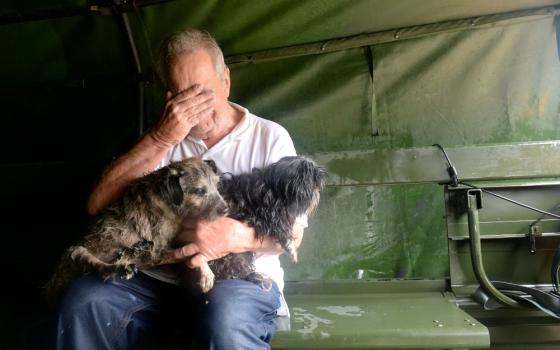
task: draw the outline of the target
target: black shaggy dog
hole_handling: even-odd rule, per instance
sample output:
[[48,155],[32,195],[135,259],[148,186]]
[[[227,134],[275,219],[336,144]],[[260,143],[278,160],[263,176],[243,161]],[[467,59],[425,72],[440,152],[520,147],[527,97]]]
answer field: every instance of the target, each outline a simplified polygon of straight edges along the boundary
[[[218,189],[228,206],[228,216],[243,222],[254,228],[258,239],[269,237],[278,242],[293,260],[297,261],[297,254],[292,230],[297,217],[306,214],[312,214],[319,204],[320,192],[324,187],[327,174],[325,169],[317,165],[310,159],[299,156],[283,157],[279,161],[261,169],[255,169],[250,173],[235,175],[222,174]],[[230,254],[221,259],[212,261],[208,264],[218,279],[239,278],[262,283],[265,278],[255,273],[253,262],[255,258],[255,253],[244,253],[242,254]]]

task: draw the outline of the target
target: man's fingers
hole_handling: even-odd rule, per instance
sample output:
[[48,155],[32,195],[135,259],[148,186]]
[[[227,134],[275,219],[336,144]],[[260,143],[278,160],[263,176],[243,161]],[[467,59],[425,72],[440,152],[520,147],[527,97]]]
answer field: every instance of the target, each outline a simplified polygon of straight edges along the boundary
[[197,98],[197,102],[194,101],[194,99],[183,102],[179,105],[177,105],[177,109],[181,110],[181,114],[188,116],[189,115],[193,115],[197,114],[206,109],[213,107],[214,100],[213,96],[209,97],[206,97],[202,99]]
[[200,254],[196,254],[196,255],[186,261],[187,266],[191,268],[195,268],[199,267],[203,264],[207,262],[208,260],[204,255]]
[[167,259],[179,261],[183,260],[186,258],[198,253],[200,251],[197,245],[193,243],[190,243],[180,248],[169,251],[165,253],[164,254],[164,255]]
[[201,94],[208,94],[210,90],[203,91],[203,89],[202,85],[196,84],[184,90],[179,92],[171,97],[168,101],[169,102],[178,103],[195,97]]
[[213,106],[214,100],[213,92],[205,91],[191,98],[186,99],[177,101],[178,100],[172,100],[168,101],[167,106],[167,110],[171,113],[180,116],[187,117],[195,115]]
[[207,115],[210,115],[214,109],[214,107],[213,106],[209,106],[207,107],[202,109],[195,114],[193,115],[189,118],[188,119],[193,121],[198,121]]
[[200,251],[199,246],[193,243],[191,243],[184,246],[179,249],[182,256],[183,257],[189,257],[199,252]]

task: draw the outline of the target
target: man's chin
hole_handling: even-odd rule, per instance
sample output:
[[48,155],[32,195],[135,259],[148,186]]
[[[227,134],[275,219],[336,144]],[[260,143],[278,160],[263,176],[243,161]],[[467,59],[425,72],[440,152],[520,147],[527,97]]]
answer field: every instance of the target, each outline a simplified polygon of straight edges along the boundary
[[209,137],[210,131],[195,130],[191,130],[190,135],[191,136],[197,139],[204,140],[208,139]]

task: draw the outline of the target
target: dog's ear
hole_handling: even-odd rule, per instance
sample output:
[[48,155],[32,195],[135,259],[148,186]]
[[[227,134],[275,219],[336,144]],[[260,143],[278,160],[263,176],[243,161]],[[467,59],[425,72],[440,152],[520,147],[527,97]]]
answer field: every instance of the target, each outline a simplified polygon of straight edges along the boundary
[[300,181],[307,184],[308,186],[317,190],[322,190],[325,185],[327,173],[325,168],[316,164],[315,162],[310,159],[303,157],[296,157],[296,162],[297,176],[300,177]]
[[160,194],[162,198],[163,198],[165,202],[175,206],[180,206],[183,201],[184,195],[180,182],[180,176],[172,174],[168,174],[162,182],[160,189]]
[[315,191],[320,191],[324,186],[326,175],[324,168],[318,166],[311,160],[307,158],[299,156],[294,156],[290,157],[285,157],[281,159],[266,170],[269,184],[272,184],[273,188],[281,189],[281,192],[288,198],[304,205],[304,202],[312,200]]
[[217,174],[218,172],[218,170],[216,164],[213,160],[204,160],[205,163],[210,166],[210,167],[213,171],[213,172]]

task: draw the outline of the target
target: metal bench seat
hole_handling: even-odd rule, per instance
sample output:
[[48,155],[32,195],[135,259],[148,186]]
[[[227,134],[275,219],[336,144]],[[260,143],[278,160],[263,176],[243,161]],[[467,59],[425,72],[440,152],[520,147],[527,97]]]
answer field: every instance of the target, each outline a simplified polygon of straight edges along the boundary
[[289,331],[278,331],[272,341],[272,349],[467,349],[488,348],[490,344],[489,332],[486,327],[458,307],[453,301],[449,294],[444,293],[446,281],[412,280],[401,281],[365,282],[329,282],[301,283],[287,287],[287,298],[291,313]]

